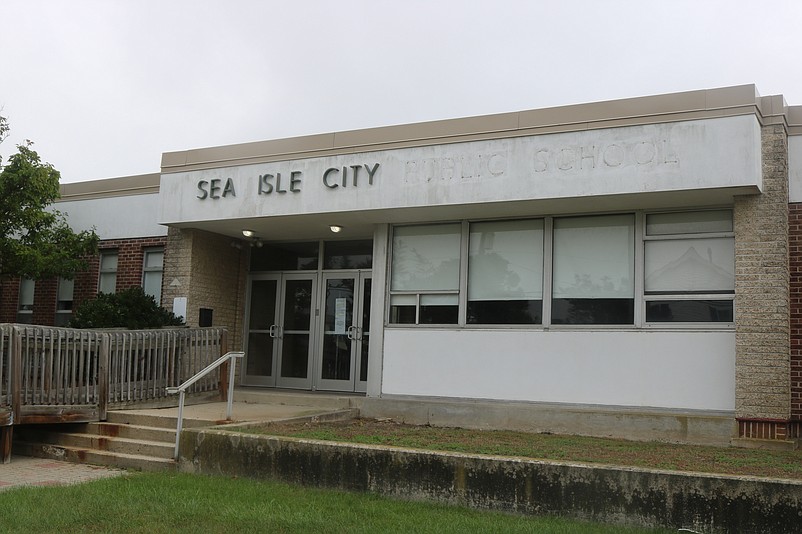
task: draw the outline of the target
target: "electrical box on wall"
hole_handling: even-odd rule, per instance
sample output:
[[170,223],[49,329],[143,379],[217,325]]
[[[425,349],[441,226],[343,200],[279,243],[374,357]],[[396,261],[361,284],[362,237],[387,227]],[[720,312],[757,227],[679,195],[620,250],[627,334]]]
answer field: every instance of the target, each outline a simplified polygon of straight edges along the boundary
[[199,327],[211,327],[213,322],[213,310],[208,308],[200,308],[199,311],[198,323]]

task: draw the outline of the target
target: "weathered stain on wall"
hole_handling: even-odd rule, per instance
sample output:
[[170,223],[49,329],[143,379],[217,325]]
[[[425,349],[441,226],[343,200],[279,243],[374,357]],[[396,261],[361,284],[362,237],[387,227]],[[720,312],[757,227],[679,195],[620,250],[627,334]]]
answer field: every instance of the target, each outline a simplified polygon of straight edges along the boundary
[[456,505],[526,514],[557,515],[617,524],[691,529],[711,533],[780,533],[799,532],[802,524],[802,481],[776,481],[752,477],[716,476],[618,467],[556,463],[524,459],[413,450],[252,435],[216,430],[188,429],[182,436],[179,470],[187,472],[277,480],[309,486],[368,492],[404,499],[439,502]]

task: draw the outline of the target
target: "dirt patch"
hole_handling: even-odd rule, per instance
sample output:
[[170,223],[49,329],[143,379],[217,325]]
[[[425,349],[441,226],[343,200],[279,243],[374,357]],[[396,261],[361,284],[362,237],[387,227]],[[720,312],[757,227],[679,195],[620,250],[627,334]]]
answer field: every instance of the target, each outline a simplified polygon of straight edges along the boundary
[[498,455],[573,462],[581,462],[708,473],[755,476],[802,480],[802,450],[790,451],[775,451],[697,446],[654,442],[641,442],[613,439],[506,431],[484,430],[408,425],[391,420],[354,419],[349,421],[290,423],[269,423],[256,427],[246,427],[235,429],[242,432],[334,441],[392,446],[420,449]]

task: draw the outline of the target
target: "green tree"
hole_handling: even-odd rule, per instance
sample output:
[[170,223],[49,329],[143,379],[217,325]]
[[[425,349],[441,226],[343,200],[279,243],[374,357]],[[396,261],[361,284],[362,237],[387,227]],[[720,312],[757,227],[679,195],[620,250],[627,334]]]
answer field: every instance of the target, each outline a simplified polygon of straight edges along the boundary
[[[75,272],[86,268],[86,257],[97,253],[98,237],[94,231],[74,232],[69,226],[64,215],[53,207],[54,203],[60,196],[59,185],[60,173],[49,164],[42,162],[39,156],[31,147],[32,143],[28,141],[17,146],[18,152],[11,156],[4,167],[0,160],[0,280],[12,276],[38,279],[59,276],[72,279]],[[7,119],[0,116],[0,143],[7,134],[8,130]]]

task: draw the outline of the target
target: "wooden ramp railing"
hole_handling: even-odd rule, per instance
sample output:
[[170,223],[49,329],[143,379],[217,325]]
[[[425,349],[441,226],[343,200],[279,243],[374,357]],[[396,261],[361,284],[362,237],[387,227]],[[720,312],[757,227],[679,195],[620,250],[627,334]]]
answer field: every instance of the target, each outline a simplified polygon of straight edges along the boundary
[[[167,388],[177,386],[227,352],[226,330],[219,328],[194,328],[129,331],[80,330],[39,326],[0,324],[0,461],[7,462],[10,458],[13,425],[24,424],[97,421],[105,419],[108,408],[134,405],[168,398]],[[191,393],[211,392],[225,387],[219,370],[192,385]]]

